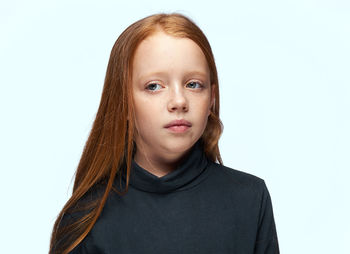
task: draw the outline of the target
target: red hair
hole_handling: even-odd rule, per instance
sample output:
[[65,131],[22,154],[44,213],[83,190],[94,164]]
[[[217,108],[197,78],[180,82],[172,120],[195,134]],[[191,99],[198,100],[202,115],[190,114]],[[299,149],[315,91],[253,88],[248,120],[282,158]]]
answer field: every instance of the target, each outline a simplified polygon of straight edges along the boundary
[[[68,253],[76,247],[89,233],[100,215],[109,194],[112,189],[120,195],[126,195],[128,188],[131,162],[134,154],[134,134],[136,130],[134,122],[134,112],[131,87],[132,65],[135,50],[142,40],[159,30],[175,37],[190,38],[202,49],[208,63],[212,87],[215,91],[215,101],[211,109],[206,128],[201,138],[204,145],[204,152],[210,160],[223,164],[219,150],[218,141],[224,128],[219,117],[219,88],[217,72],[213,54],[207,38],[197,25],[189,18],[177,13],[167,14],[160,13],[146,17],[130,25],[118,38],[111,51],[105,78],[100,104],[91,130],[76,171],[72,195],[59,214],[53,227],[50,244],[50,253]],[[118,191],[112,186],[116,176],[121,170],[125,170],[126,164],[126,186],[123,192]],[[98,185],[104,187],[101,195],[90,200],[83,206],[77,202],[93,191],[93,187]],[[79,209],[88,212],[70,224],[62,224],[61,219],[65,216],[77,211]]]

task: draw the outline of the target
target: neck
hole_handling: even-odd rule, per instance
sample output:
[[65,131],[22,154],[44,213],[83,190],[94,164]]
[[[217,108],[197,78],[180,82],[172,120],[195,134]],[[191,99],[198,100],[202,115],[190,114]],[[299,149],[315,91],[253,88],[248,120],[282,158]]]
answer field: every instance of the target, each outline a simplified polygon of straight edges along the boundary
[[137,150],[134,157],[134,161],[140,166],[152,174],[160,178],[161,177],[168,174],[173,171],[175,170],[187,153],[183,154],[180,158],[162,158],[154,157],[151,155],[145,154],[140,151]]

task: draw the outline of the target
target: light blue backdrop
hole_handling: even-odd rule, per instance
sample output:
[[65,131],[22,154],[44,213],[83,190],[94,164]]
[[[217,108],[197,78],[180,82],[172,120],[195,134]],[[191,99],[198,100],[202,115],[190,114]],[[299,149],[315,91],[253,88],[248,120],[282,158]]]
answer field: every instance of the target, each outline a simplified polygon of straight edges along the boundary
[[72,179],[98,107],[110,51],[116,39],[125,28],[136,20],[156,12],[179,12],[189,16],[202,28],[211,43],[218,67],[221,98],[221,117],[225,127],[220,143],[224,165],[259,176],[265,180],[271,194],[281,251],[286,254],[304,253],[309,254],[350,253],[350,206],[349,202],[350,154],[350,76],[350,6],[349,1],[331,0],[247,1],[79,1],[17,0],[0,2],[0,83],[1,87],[0,98],[0,158],[1,180],[0,253],[47,253],[50,234],[55,218],[71,193]]

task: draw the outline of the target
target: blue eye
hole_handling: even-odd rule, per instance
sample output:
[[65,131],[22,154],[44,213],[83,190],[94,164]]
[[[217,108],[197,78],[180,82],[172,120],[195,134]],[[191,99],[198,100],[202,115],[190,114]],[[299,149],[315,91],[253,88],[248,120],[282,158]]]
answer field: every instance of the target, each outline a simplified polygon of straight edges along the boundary
[[190,82],[186,85],[192,85],[191,89],[192,88],[196,88],[194,87],[193,86],[193,85],[198,84],[200,89],[201,86],[202,88],[202,84],[198,83],[200,82],[193,81],[191,82]]
[[148,85],[147,84],[146,89],[152,91],[157,91],[154,89],[147,89],[150,88],[154,88],[158,85],[159,87],[160,85],[156,83],[152,83]]

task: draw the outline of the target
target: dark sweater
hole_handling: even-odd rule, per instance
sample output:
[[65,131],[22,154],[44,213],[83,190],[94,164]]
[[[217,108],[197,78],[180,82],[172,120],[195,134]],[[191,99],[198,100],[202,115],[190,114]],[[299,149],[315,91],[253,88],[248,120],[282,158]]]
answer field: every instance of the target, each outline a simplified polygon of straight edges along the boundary
[[160,178],[150,173],[141,167],[134,161],[132,163],[130,183],[128,193],[121,197],[116,192],[112,191],[98,220],[89,234],[71,253],[78,254],[92,253],[97,254],[153,254],[157,253],[172,254],[188,253],[213,254],[233,253],[237,254],[264,253],[274,254],[279,253],[279,248],[270,195],[263,179],[210,161],[204,154],[201,144],[198,140],[185,160],[178,166],[176,170]]

